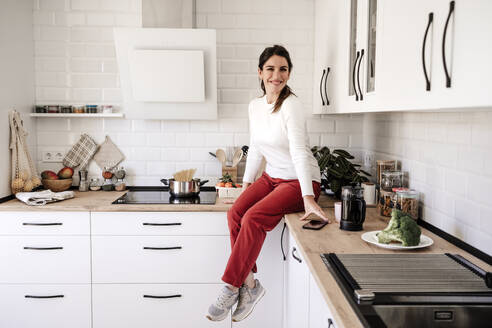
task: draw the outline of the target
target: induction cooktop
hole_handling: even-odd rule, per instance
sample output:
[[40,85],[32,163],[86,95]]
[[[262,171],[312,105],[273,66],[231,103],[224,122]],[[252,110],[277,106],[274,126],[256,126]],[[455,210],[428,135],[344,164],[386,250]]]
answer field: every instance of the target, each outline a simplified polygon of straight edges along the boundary
[[163,187],[133,187],[125,194],[116,200],[111,204],[197,204],[212,205],[216,203],[216,189],[213,187],[201,187],[198,196],[194,197],[188,197],[184,198],[180,197],[172,197],[169,192],[169,188]]

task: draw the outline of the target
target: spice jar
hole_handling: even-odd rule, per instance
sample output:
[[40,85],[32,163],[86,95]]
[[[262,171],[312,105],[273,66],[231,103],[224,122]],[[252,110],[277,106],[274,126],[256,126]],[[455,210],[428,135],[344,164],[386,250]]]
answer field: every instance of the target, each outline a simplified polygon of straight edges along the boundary
[[70,105],[63,105],[59,107],[61,108],[60,109],[61,113],[72,113],[72,106]]
[[399,188],[403,186],[403,172],[399,170],[395,170],[391,171],[386,171],[382,173],[382,175],[381,188],[385,191],[392,191],[393,188]]
[[379,213],[380,215],[390,217],[393,209],[396,202],[396,194],[390,191],[387,191],[381,190],[380,195],[378,206]]
[[126,175],[126,173],[123,167],[118,167],[115,172],[114,175],[117,180],[117,181],[115,184],[115,190],[118,191],[124,191],[126,188],[126,183],[124,179]]
[[80,113],[85,113],[85,106],[83,105],[73,105],[72,110],[73,113],[82,114]]
[[102,175],[105,180],[102,186],[102,189],[105,191],[110,191],[114,190],[114,185],[112,180],[113,174],[107,167],[104,167],[103,170]]
[[86,105],[86,112],[89,113],[93,114],[97,113],[97,105]]
[[397,208],[404,212],[409,214],[413,219],[418,220],[419,195],[418,191],[412,189],[410,190],[402,190],[396,192],[397,196]]
[[90,182],[89,189],[92,191],[97,191],[101,189],[101,187],[100,180],[97,178],[92,178]]
[[50,113],[60,113],[60,106],[58,105],[48,105],[47,108],[47,112]]
[[35,108],[35,112],[38,113],[47,113],[47,106],[45,105],[36,105]]

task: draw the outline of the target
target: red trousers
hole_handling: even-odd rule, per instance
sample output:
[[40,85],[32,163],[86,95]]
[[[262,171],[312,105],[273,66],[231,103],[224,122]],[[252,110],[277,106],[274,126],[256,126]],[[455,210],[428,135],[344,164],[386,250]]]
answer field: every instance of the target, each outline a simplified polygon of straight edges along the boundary
[[[267,233],[275,228],[285,214],[303,211],[304,209],[299,180],[285,180],[271,177],[264,172],[261,177],[246,189],[234,203],[227,213],[231,244],[231,253],[222,280],[226,283],[238,287],[242,285],[250,271],[257,272],[256,262]],[[313,181],[313,190],[317,201],[320,193],[320,183]]]

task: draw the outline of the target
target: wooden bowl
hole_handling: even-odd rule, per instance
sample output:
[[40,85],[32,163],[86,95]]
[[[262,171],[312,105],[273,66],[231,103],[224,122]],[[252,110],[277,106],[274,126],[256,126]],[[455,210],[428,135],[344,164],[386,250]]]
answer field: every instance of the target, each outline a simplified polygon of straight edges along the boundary
[[72,184],[72,179],[62,179],[56,180],[42,179],[42,183],[44,188],[46,189],[50,189],[51,191],[56,192],[64,191],[68,189],[69,189]]

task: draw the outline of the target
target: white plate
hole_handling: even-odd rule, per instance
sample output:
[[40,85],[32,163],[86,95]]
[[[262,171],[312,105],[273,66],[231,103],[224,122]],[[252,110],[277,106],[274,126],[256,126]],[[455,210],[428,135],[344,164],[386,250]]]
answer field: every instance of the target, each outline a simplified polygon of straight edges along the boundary
[[403,246],[400,244],[396,244],[392,243],[388,244],[378,243],[377,233],[381,231],[371,231],[363,234],[361,236],[362,239],[367,242],[375,245],[382,248],[393,249],[397,250],[408,249],[415,249],[427,247],[433,244],[433,240],[429,237],[421,234],[420,239],[420,243],[415,246]]

